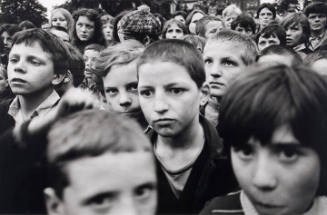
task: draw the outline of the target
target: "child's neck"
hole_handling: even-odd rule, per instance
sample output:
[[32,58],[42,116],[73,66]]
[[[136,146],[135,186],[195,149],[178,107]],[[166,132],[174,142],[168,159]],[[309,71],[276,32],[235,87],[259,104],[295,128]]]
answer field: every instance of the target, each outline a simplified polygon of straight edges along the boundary
[[322,30],[315,31],[311,31],[312,36],[316,37],[322,35],[324,33],[325,29],[320,29]]
[[195,117],[189,127],[184,130],[184,131],[177,135],[172,137],[164,137],[159,135],[157,141],[157,148],[161,147],[170,148],[173,150],[183,150],[191,148],[203,147],[202,146],[204,142],[204,132],[202,126],[199,121],[199,117]]
[[201,152],[203,148],[205,141],[204,131],[203,128],[199,122],[199,118],[196,117],[190,127],[183,131],[180,135],[172,137],[166,137],[158,136],[155,151],[157,156],[158,156],[165,166],[165,167],[171,171],[175,171],[184,167],[197,158]]
[[42,92],[36,92],[31,94],[25,95],[19,95],[17,96],[19,100],[20,106],[20,108],[24,116],[26,116],[30,117],[32,114],[40,104],[50,96],[53,91],[52,87],[48,89],[43,89]]

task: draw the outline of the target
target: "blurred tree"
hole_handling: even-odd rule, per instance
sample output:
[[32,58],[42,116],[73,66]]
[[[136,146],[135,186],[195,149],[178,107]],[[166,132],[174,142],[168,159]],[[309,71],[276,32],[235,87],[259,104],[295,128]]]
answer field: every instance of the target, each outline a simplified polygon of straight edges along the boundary
[[42,23],[46,22],[47,20],[46,15],[47,9],[43,6],[36,0],[1,0],[0,3],[0,23],[16,23],[16,24],[24,20],[28,20],[32,22],[37,26],[40,27]]

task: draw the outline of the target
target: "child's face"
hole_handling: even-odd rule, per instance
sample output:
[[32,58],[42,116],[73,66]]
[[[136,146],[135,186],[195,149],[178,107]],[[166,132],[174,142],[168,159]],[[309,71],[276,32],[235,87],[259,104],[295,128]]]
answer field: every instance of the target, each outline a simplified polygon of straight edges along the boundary
[[237,31],[245,35],[249,36],[253,35],[252,29],[250,27],[246,28],[243,27],[239,25],[238,24],[235,28],[235,31]]
[[24,43],[18,44],[14,44],[9,54],[9,59],[7,71],[8,71],[8,79],[10,87],[14,94],[19,95],[27,95],[39,92],[45,91],[51,87],[52,82],[56,77],[54,70],[54,65],[51,54],[44,51],[38,42],[35,42],[28,46]]
[[204,49],[203,55],[205,66],[206,77],[206,81],[209,85],[210,89],[210,95],[214,97],[219,97],[223,96],[232,79],[236,77],[244,69],[246,65],[242,59],[243,52],[239,51],[242,50],[240,45],[233,42],[223,41],[212,39],[207,42]]
[[224,18],[224,24],[227,29],[231,29],[231,23],[237,18],[238,14],[236,13],[230,13],[232,14],[227,14]]
[[181,39],[183,37],[184,33],[182,29],[178,26],[176,25],[178,24],[173,24],[171,25],[167,28],[166,35],[165,34],[166,39]]
[[12,38],[8,33],[7,31],[4,31],[0,36],[4,46],[4,48],[8,51],[7,54],[12,46]]
[[167,62],[155,61],[155,62],[143,64],[139,68],[139,76],[138,89],[141,108],[146,118],[149,123],[159,135],[167,137],[172,137],[179,135],[183,132],[198,120],[201,95],[200,90],[190,76],[185,67],[172,62]]
[[271,142],[263,146],[256,139],[250,138],[249,142],[243,147],[238,148],[232,147],[231,153],[233,169],[236,176],[241,187],[249,198],[259,214],[272,215],[277,214],[281,215],[298,214],[303,214],[311,205],[319,184],[320,176],[320,161],[316,152],[310,148],[304,146],[299,143],[288,126],[281,126],[274,131]]
[[264,8],[260,11],[259,16],[259,23],[262,28],[268,25],[273,19],[273,15],[272,10],[271,12],[268,8]]
[[76,160],[67,164],[66,169],[70,184],[64,189],[63,198],[60,203],[61,209],[59,214],[66,215],[124,214],[147,215],[154,215],[156,210],[157,200],[156,180],[155,167],[152,155],[148,152],[134,152],[130,153],[119,153],[115,154],[109,153],[95,157],[88,157]]
[[201,19],[204,15],[200,13],[195,13],[193,16],[189,25],[189,30],[191,34],[195,34],[196,33],[195,30],[197,22]]
[[301,43],[302,35],[303,37],[303,29],[301,25],[302,24],[293,24],[291,25],[285,29],[286,31],[286,45],[290,47],[293,47]]
[[58,11],[54,13],[51,20],[51,25],[54,26],[60,26],[66,28],[64,29],[68,29],[68,23],[65,17],[64,16],[61,12]]
[[93,37],[95,30],[95,23],[88,18],[89,17],[84,16],[80,16],[76,22],[76,33],[79,40],[84,41],[88,41]]
[[140,109],[139,100],[137,90],[137,80],[136,61],[132,61],[131,63],[120,65],[116,65],[112,66],[109,72],[103,79],[104,89],[107,101],[109,105],[109,108],[116,112],[121,113],[129,113],[141,110]]
[[83,57],[84,58],[85,66],[85,73],[84,71],[85,78],[92,78],[93,74],[94,74],[93,70],[95,65],[96,60],[99,56],[100,54],[101,53],[97,51],[92,49],[87,49],[89,50],[85,50]]
[[268,38],[266,38],[262,36],[259,37],[257,47],[258,45],[258,50],[261,51],[266,48],[273,45],[278,45],[280,44],[280,40],[278,38],[275,34],[270,35]]
[[308,15],[308,19],[311,32],[312,31],[320,31],[325,29],[326,27],[326,23],[327,19],[325,14],[317,13],[311,13]]
[[206,26],[205,38],[210,38],[211,36],[216,34],[217,32],[221,31],[224,27],[222,22],[220,21],[216,21],[215,20],[208,22],[208,24]]
[[112,36],[113,30],[113,25],[109,23],[105,23],[107,24],[103,25],[102,30],[102,32],[106,41],[110,41],[114,38],[112,38],[113,34]]

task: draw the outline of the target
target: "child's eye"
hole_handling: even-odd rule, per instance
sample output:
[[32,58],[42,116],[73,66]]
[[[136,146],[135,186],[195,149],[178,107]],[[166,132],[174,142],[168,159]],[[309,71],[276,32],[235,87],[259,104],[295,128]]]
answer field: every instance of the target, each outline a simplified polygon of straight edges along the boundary
[[210,58],[205,58],[204,61],[205,64],[209,64],[213,63],[213,60]]
[[18,59],[14,57],[10,58],[9,57],[9,62],[12,63],[17,63],[18,61]]
[[93,210],[98,211],[106,211],[110,208],[114,201],[114,197],[109,195],[110,196],[104,195],[102,195],[93,199],[89,202],[89,205]]
[[240,147],[234,147],[233,149],[239,157],[243,160],[247,160],[252,159],[254,155],[254,151],[252,147],[250,145],[246,144],[247,145],[244,145]]
[[41,64],[41,62],[35,59],[32,59],[30,60],[31,64],[32,64],[36,66],[42,65]]
[[229,60],[225,60],[227,61],[222,62],[222,66],[223,65],[227,67],[233,67],[237,66],[237,63],[234,62]]
[[140,187],[135,190],[135,192],[136,198],[143,199],[145,199],[151,197],[151,195],[155,190],[156,189],[154,185],[147,185]]
[[298,150],[298,149],[291,147],[293,148],[282,148],[277,150],[277,154],[279,158],[282,162],[293,162],[297,160],[300,154]]
[[114,88],[108,88],[104,91],[110,96],[115,96],[118,92],[118,90]]
[[145,97],[143,98],[148,98],[152,96],[153,95],[153,91],[146,89],[148,90],[141,90],[140,92],[140,96]]
[[169,89],[169,92],[174,95],[178,95],[182,94],[185,90],[181,88],[173,88]]

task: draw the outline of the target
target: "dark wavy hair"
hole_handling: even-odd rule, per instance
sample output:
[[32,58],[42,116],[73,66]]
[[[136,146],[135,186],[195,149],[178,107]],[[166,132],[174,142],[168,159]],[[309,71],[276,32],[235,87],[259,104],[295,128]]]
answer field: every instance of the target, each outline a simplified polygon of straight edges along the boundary
[[87,40],[87,44],[97,43],[103,45],[104,43],[103,34],[102,36],[101,21],[100,16],[98,12],[96,10],[87,8],[83,8],[78,10],[73,13],[73,17],[75,22],[75,25],[73,31],[73,37],[72,41],[73,45],[78,46],[83,43],[83,42],[78,39],[76,32],[76,23],[80,16],[84,16],[88,18],[90,21],[94,22],[95,26],[94,33],[93,37],[88,41]]

